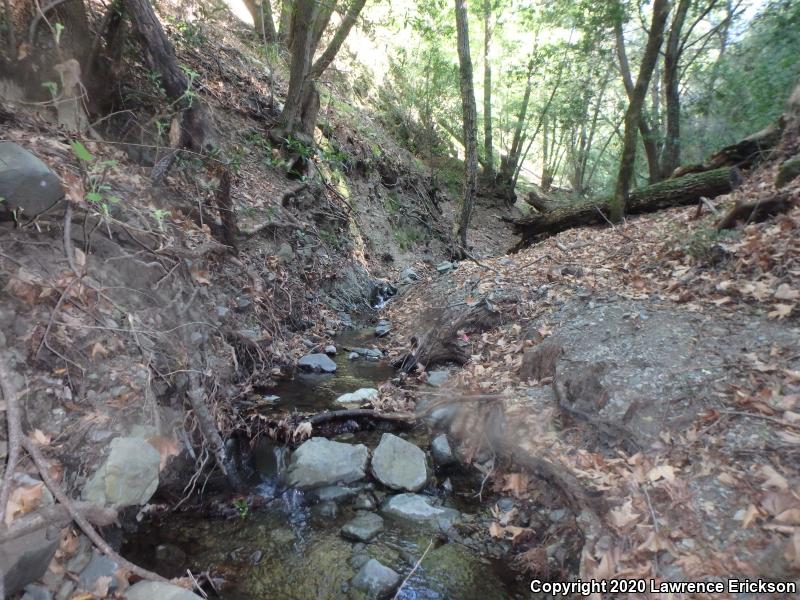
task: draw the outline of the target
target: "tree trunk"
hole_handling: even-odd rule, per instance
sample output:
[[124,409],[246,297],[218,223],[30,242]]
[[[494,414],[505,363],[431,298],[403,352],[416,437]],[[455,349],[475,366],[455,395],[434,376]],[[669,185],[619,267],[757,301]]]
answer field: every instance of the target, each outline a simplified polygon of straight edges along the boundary
[[511,146],[506,163],[506,169],[502,174],[504,181],[509,181],[513,179],[513,175],[518,163],[520,157],[523,140],[522,135],[525,123],[527,119],[527,114],[533,82],[532,78],[534,65],[533,59],[530,59],[528,67],[526,86],[521,107],[518,115]]
[[666,133],[661,155],[660,172],[662,178],[668,178],[680,164],[680,114],[679,63],[681,56],[681,34],[688,11],[693,0],[680,0],[673,17],[664,55],[664,67],[663,82],[666,107]]
[[[696,203],[702,197],[711,198],[731,192],[741,184],[742,178],[738,169],[725,167],[717,170],[687,175],[680,178],[667,180],[635,190],[629,196],[627,206],[629,214],[649,213],[671,207]],[[518,248],[529,246],[538,236],[551,235],[576,227],[605,223],[607,214],[612,209],[613,200],[596,203],[583,203],[549,211],[543,214],[521,219],[510,220],[517,234],[522,234],[523,238]]]
[[465,156],[465,177],[464,194],[458,228],[458,236],[463,250],[467,250],[467,232],[477,191],[477,111],[473,83],[473,69],[470,52],[467,6],[466,0],[455,0],[455,11],[457,30],[457,42],[460,71],[460,87],[462,103]]
[[160,75],[163,88],[171,100],[175,101],[182,110],[182,136],[181,145],[197,152],[211,151],[216,145],[209,115],[205,106],[197,97],[190,97],[186,94],[190,89],[190,82],[178,64],[173,47],[164,32],[149,0],[124,0],[124,6],[131,19],[134,30],[139,38],[147,59],[148,66]]
[[[647,161],[650,185],[660,180],[659,156],[656,137],[647,120],[646,116],[642,113],[637,124],[641,135]],[[616,48],[623,81],[629,101],[633,97],[634,86],[626,51],[621,20],[615,24]]]
[[[278,136],[283,137],[300,135],[302,137],[308,124],[303,125],[303,106],[309,102],[309,75],[311,67],[311,54],[315,19],[318,7],[316,0],[295,0],[290,36],[291,42],[290,50],[291,56],[289,85],[284,108],[279,120],[280,131]],[[313,139],[305,138],[304,142],[313,144]]]
[[270,0],[242,0],[245,6],[252,17],[254,22],[254,28],[258,36],[262,37],[266,43],[274,43],[277,39],[277,34]]
[[636,154],[636,141],[638,126],[642,114],[642,110],[652,74],[656,64],[663,39],[663,34],[670,8],[669,0],[654,0],[652,20],[645,50],[636,83],[633,90],[625,118],[625,129],[622,154],[614,198],[611,207],[611,216],[613,220],[620,220],[625,213],[631,182],[633,178]]
[[494,157],[493,153],[492,118],[491,97],[492,99],[492,72],[490,60],[491,38],[491,0],[484,0],[484,55],[483,53],[484,65],[483,100],[484,132],[484,140],[485,170],[487,178],[491,180],[494,176]]
[[279,16],[279,22],[277,34],[277,39],[288,47],[291,27],[293,4],[294,0],[282,0]]
[[353,0],[339,27],[334,36],[323,53],[315,62],[311,70],[310,78],[314,79],[318,79],[329,66],[339,51],[343,43],[349,34],[352,28],[355,24],[367,0]]

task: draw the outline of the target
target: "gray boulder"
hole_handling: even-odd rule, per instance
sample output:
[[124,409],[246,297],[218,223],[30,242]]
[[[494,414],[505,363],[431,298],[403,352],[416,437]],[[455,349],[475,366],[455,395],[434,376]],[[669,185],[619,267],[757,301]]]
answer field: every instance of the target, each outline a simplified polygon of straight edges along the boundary
[[412,491],[418,491],[424,487],[428,477],[425,453],[418,447],[390,433],[384,433],[378,446],[374,451],[371,466],[373,475],[384,485],[394,489]]
[[0,577],[7,597],[11,597],[30,583],[39,580],[45,573],[59,545],[59,536],[57,532],[52,535],[52,539],[48,537],[45,526],[28,534],[6,542],[0,546]]
[[288,469],[288,482],[290,486],[305,488],[313,488],[333,485],[339,483],[350,483],[364,478],[368,457],[368,449],[362,444],[355,445],[331,441],[324,438],[312,438],[301,445],[292,455]]
[[446,435],[442,434],[432,440],[431,447],[431,451],[434,461],[437,466],[443,467],[451,465],[457,462]]
[[0,205],[0,210],[22,210],[24,215],[29,218],[43,212],[57,204],[65,196],[59,179],[48,167],[35,156],[17,144],[10,142],[0,142],[0,197],[5,200]]
[[323,353],[316,353],[303,356],[298,362],[298,367],[304,370],[331,373],[336,372],[337,366],[335,362],[327,355]]
[[426,383],[433,387],[441,387],[446,381],[449,377],[450,373],[446,370],[437,370],[429,372],[428,371]]
[[450,528],[462,517],[456,509],[431,505],[429,497],[418,494],[403,493],[390,497],[383,505],[381,510],[385,515],[436,529],[445,530]]
[[360,489],[358,488],[334,485],[332,486],[326,486],[315,490],[312,497],[319,502],[330,502],[339,503],[359,495]]
[[127,600],[202,600],[202,598],[186,589],[168,583],[147,581],[140,581],[132,586],[125,592],[124,597]]
[[104,555],[94,553],[89,563],[80,574],[79,578],[80,586],[83,590],[90,592],[94,590],[101,578],[108,578],[109,585],[108,586],[109,591],[116,590],[118,583],[115,574],[119,568],[119,564]]
[[436,270],[441,274],[447,273],[454,268],[454,264],[448,261],[444,261],[436,265]]
[[159,470],[161,458],[159,452],[143,439],[135,437],[117,437],[110,442],[110,454],[87,483],[82,493],[84,499],[101,505],[109,505],[115,508],[145,504],[156,491],[159,481]]
[[371,559],[363,565],[351,582],[353,587],[366,593],[368,598],[372,598],[381,600],[390,597],[400,583],[400,575],[391,569],[383,565],[375,559]]
[[372,402],[378,399],[379,395],[379,391],[374,388],[362,388],[354,392],[341,395],[337,398],[336,403],[341,404],[360,404],[367,401]]
[[387,320],[380,320],[377,325],[375,329],[375,335],[378,337],[384,337],[389,334],[392,328],[391,323]]
[[359,542],[368,542],[374,538],[384,530],[384,521],[379,515],[369,512],[365,512],[358,515],[343,526],[341,530],[341,535],[347,539]]
[[379,359],[383,357],[383,353],[380,349],[376,348],[353,348],[351,352],[366,358],[375,359]]

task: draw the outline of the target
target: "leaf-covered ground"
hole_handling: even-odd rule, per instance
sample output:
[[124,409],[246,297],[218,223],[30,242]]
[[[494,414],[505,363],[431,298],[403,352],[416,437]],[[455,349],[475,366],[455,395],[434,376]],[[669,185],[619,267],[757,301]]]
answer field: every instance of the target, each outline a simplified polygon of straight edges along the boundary
[[[713,228],[718,216],[689,207],[631,219],[616,227],[575,229],[541,242],[517,254],[461,264],[449,275],[432,274],[389,307],[390,317],[402,334],[394,342],[398,357],[440,333],[474,307],[485,306],[501,316],[501,326],[468,324],[452,340],[470,360],[426,402],[456,399],[461,409],[454,427],[461,433],[465,453],[486,470],[486,456],[499,456],[510,441],[518,452],[544,459],[578,481],[601,506],[574,510],[574,526],[586,536],[579,568],[581,578],[653,577],[665,580],[726,576],[795,580],[800,572],[800,357],[800,209],[723,235]],[[490,535],[511,539],[534,573],[545,571],[536,534],[515,520],[516,514],[500,514]],[[489,473],[496,486],[534,504],[547,482],[522,474],[517,456]],[[556,343],[561,352],[554,378],[526,379],[526,355],[545,343]],[[735,200],[769,195],[775,168],[765,167],[751,175],[745,187],[716,203],[721,211]],[[570,415],[553,391],[562,382],[580,410]]]

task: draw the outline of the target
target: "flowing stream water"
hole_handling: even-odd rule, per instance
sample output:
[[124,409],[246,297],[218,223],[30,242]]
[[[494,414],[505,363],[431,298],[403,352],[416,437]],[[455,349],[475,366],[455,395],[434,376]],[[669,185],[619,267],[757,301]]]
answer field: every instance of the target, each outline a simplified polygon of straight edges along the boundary
[[[312,494],[285,487],[283,478],[290,450],[264,441],[255,446],[252,458],[256,473],[250,493],[263,500],[258,508],[231,511],[232,517],[209,517],[207,513],[176,513],[144,522],[123,547],[123,555],[168,577],[183,576],[188,568],[195,572],[208,571],[227,580],[220,596],[226,600],[262,599],[295,600],[350,598],[368,598],[349,583],[368,558],[375,558],[405,578],[434,539],[435,532],[385,517],[385,531],[367,544],[350,542],[340,535],[341,526],[357,514],[351,498],[335,505],[315,502]],[[485,558],[484,553],[462,542],[447,538],[436,541],[397,597],[405,599],[478,599],[531,598],[523,581],[500,560]],[[363,387],[377,387],[393,375],[393,370],[384,364],[361,359],[351,361],[341,348],[337,356],[338,373],[332,376],[302,375],[269,391],[280,398],[274,404],[276,413],[293,410],[316,411],[335,408],[335,398]],[[423,493],[439,495],[445,504],[461,511],[466,528],[485,528],[490,504],[480,504],[475,496],[481,479],[468,471],[432,472],[431,481]],[[339,435],[335,441],[365,444],[371,451],[377,446],[381,431],[364,431]],[[420,428],[403,435],[426,451],[430,441],[430,433]],[[352,335],[337,341],[340,347],[369,345],[362,335]],[[364,488],[380,500],[392,492],[373,482]]]

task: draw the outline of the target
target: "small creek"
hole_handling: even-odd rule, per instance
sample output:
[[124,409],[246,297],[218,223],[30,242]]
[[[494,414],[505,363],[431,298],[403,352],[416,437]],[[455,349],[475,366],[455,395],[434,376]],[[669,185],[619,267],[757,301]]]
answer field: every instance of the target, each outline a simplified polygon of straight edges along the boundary
[[[353,496],[336,504],[315,502],[314,494],[284,487],[283,478],[290,450],[263,441],[254,448],[252,459],[256,474],[250,494],[258,498],[258,507],[228,518],[190,512],[171,514],[144,522],[123,547],[124,556],[167,577],[184,576],[187,568],[195,572],[208,571],[227,580],[220,596],[226,600],[264,599],[293,600],[351,598],[356,600],[369,597],[349,585],[351,580],[368,558],[375,558],[405,578],[431,541],[434,531],[385,517],[385,530],[368,544],[350,542],[340,535],[341,526],[356,515]],[[404,599],[478,599],[531,598],[523,581],[500,560],[487,558],[478,546],[465,543],[470,533],[462,533],[431,550],[397,596]],[[395,374],[394,370],[381,362],[362,359],[350,361],[345,347],[371,347],[373,338],[354,332],[338,339],[337,375],[301,375],[266,392],[281,397],[273,405],[277,413],[289,410],[314,411],[335,408],[336,397],[363,387],[377,387]],[[462,511],[465,530],[486,531],[490,503],[480,504],[475,497],[481,478],[464,471],[437,472],[431,468],[431,479],[423,493],[439,496],[445,505]],[[363,443],[372,451],[381,439],[379,430],[340,434],[335,440],[350,443]],[[421,428],[401,435],[427,452],[430,442],[430,433]],[[376,482],[362,482],[361,489],[379,502],[391,493]]]

